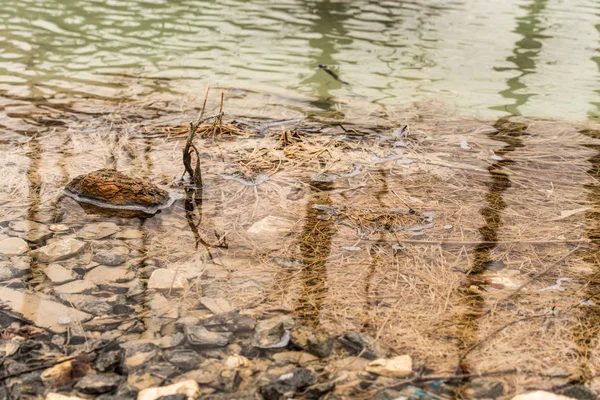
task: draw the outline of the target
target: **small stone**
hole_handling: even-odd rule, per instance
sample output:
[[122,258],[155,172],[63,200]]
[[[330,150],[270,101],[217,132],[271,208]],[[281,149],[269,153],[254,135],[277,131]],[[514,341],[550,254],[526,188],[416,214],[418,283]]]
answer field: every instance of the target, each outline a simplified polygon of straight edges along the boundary
[[166,354],[166,359],[172,364],[185,371],[188,371],[199,368],[200,364],[203,360],[198,353],[191,350],[175,350]]
[[11,256],[21,255],[29,250],[29,246],[27,244],[23,239],[17,238],[7,238],[9,239],[0,240],[0,255]]
[[238,388],[241,381],[241,377],[239,373],[236,369],[225,369],[221,371],[218,380],[218,387],[221,391],[228,392],[235,392]]
[[77,237],[84,239],[91,240],[98,240],[112,235],[119,231],[120,231],[120,227],[114,223],[110,222],[102,222],[98,223],[92,223],[85,226],[77,233]]
[[155,270],[152,274],[148,282],[148,288],[151,289],[163,290],[176,289],[183,289],[187,288],[188,284],[187,279],[180,273],[178,271],[160,268]]
[[242,367],[250,367],[251,365],[250,361],[245,357],[238,354],[237,354],[227,358],[224,363],[224,368],[230,369],[234,369]]
[[504,384],[500,381],[494,381],[486,379],[480,378],[476,378],[469,382],[465,386],[465,392],[469,397],[480,398],[497,398],[502,396],[504,392]]
[[58,294],[73,294],[82,293],[96,288],[95,284],[89,281],[83,280],[76,280],[53,288],[54,292]]
[[229,312],[234,310],[231,304],[227,299],[218,297],[214,298],[212,297],[200,297],[200,304],[206,308],[214,314],[220,314]]
[[255,328],[256,324],[255,320],[251,317],[245,315],[241,315],[238,311],[231,311],[233,312],[218,314],[203,321],[203,325],[210,331],[225,332],[238,332],[251,331]]
[[72,321],[72,319],[68,316],[60,316],[57,320],[58,324],[63,325],[67,325],[71,323]]
[[106,372],[113,371],[118,368],[123,360],[125,350],[113,346],[110,350],[105,348],[96,359],[94,365],[97,370],[102,372]]
[[15,274],[10,268],[5,265],[0,265],[0,282],[6,281],[12,279],[15,275]]
[[318,359],[317,357],[307,352],[295,351],[284,351],[272,355],[273,360],[282,364],[297,364],[301,365],[317,361]]
[[80,303],[78,308],[82,311],[92,314],[100,316],[110,314],[113,308],[108,302],[99,300],[85,300]]
[[75,386],[79,390],[84,393],[88,394],[95,395],[106,393],[115,390],[118,386],[120,381],[120,377],[116,375],[112,375],[90,374],[82,378]]
[[126,267],[110,267],[101,265],[93,269],[85,275],[84,280],[92,282],[97,285],[108,285],[112,284],[117,283],[127,282],[135,278],[135,274]]
[[408,354],[386,359],[378,359],[373,361],[368,364],[366,370],[369,372],[384,376],[393,377],[403,377],[412,374],[412,359]]
[[532,391],[524,393],[515,396],[510,400],[574,400],[570,397],[556,394],[540,390]]
[[339,340],[346,350],[352,355],[356,355],[361,354],[362,357],[371,360],[373,360],[386,357],[386,353],[380,345],[376,344],[374,338],[369,336],[354,332],[345,332],[343,336]]
[[279,348],[283,348],[287,346],[290,340],[290,334],[285,330],[283,321],[276,317],[271,319],[261,321],[256,325],[256,329],[253,338],[253,346],[264,349]]
[[185,331],[188,341],[193,345],[201,347],[224,347],[230,342],[232,338],[232,334],[228,332],[211,332],[202,326],[186,326]]
[[14,312],[21,314],[25,318],[31,321],[35,326],[50,330],[56,333],[66,332],[67,326],[58,323],[58,317],[68,316],[74,320],[85,322],[90,319],[90,315],[63,305],[46,296],[35,294],[25,291],[20,291],[4,287],[0,287],[0,297],[4,306]]
[[48,278],[54,283],[63,283],[75,280],[78,276],[74,272],[65,268],[59,264],[53,263],[44,268],[43,271]]
[[325,394],[333,390],[336,386],[334,382],[326,382],[326,383],[314,385],[310,387],[305,391],[304,396],[304,400],[317,400],[322,399]]
[[559,394],[572,398],[580,400],[595,400],[598,398],[592,390],[586,386],[581,384],[571,384],[559,390]]
[[130,369],[140,367],[146,365],[152,361],[157,359],[161,356],[161,352],[153,343],[137,343],[126,347],[125,358],[124,363],[126,367]]
[[168,386],[153,388],[148,388],[140,391],[138,394],[137,400],[156,400],[164,396],[180,394],[185,394],[189,400],[197,398],[200,392],[200,388],[197,382],[193,380],[186,380]]
[[111,266],[115,266],[123,264],[126,260],[129,253],[128,247],[118,246],[120,247],[115,247],[109,250],[100,250],[93,255],[93,261],[97,262],[100,264]]
[[150,302],[150,308],[152,309],[155,316],[166,318],[177,319],[179,315],[178,311],[178,307],[169,302],[162,294],[158,293],[152,297],[152,299]]
[[303,390],[316,382],[316,378],[314,372],[305,368],[294,368],[288,372],[277,376],[272,376],[268,377],[269,382],[262,384],[259,388],[259,393],[263,396],[265,400],[278,400],[284,397],[287,393],[294,393]]
[[45,240],[53,236],[53,234],[46,225],[41,224],[33,221],[23,220],[19,221],[14,221],[9,224],[9,226],[14,232],[16,236],[30,242],[36,242]]
[[30,255],[41,262],[50,263],[72,257],[80,253],[85,248],[85,243],[71,238],[59,240],[31,252]]
[[144,232],[138,229],[129,228],[125,228],[125,229],[117,233],[115,236],[116,239],[142,239],[144,236]]
[[64,233],[68,232],[71,228],[67,225],[65,224],[53,224],[49,226],[49,228],[50,230],[57,233]]
[[185,335],[184,334],[180,332],[176,332],[176,333],[162,337],[158,344],[159,348],[166,349],[171,348],[179,346],[183,343],[185,339]]
[[290,332],[292,344],[319,357],[324,358],[329,356],[332,351],[334,343],[334,339],[322,332],[305,327],[296,327]]

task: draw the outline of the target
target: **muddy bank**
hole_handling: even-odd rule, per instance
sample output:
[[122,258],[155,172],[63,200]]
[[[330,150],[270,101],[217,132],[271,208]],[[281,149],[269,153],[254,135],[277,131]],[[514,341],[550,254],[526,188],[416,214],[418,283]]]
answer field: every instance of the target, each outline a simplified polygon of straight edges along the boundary
[[[201,162],[203,186],[186,192],[181,186],[182,153],[191,120],[197,119],[202,101],[169,99],[116,104],[101,100],[3,99],[0,187],[0,285],[3,362],[3,393],[12,398],[43,398],[51,393],[108,398],[155,398],[172,393],[147,390],[180,383],[171,389],[204,398],[397,398],[504,398],[536,389],[582,398],[598,394],[597,311],[597,137],[594,126],[521,119],[483,121],[456,117],[431,103],[395,110],[355,104],[332,104],[329,110],[301,109],[293,100],[236,91],[225,95],[224,129],[200,129],[195,142]],[[90,212],[71,199],[56,200],[73,177],[107,167],[148,180],[163,190],[181,193],[180,199],[151,218],[126,218]],[[209,113],[217,112],[220,104],[209,104]]]

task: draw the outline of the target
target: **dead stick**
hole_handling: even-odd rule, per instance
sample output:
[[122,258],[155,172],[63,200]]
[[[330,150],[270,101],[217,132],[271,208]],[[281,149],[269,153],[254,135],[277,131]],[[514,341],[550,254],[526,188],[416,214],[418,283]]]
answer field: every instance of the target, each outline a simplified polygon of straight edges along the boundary
[[516,368],[511,369],[492,371],[477,373],[469,373],[446,375],[433,375],[417,376],[394,385],[387,387],[390,389],[399,389],[408,384],[421,382],[434,381],[446,381],[461,380],[471,378],[512,374],[517,372]]

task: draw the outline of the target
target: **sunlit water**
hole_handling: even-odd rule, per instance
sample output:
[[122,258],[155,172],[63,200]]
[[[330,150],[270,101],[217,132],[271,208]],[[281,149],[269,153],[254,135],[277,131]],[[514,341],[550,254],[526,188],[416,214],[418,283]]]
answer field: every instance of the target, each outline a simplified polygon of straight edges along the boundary
[[[481,0],[383,2],[361,1],[251,1],[231,0],[220,2],[182,0],[120,1],[4,0],[0,9],[0,92],[23,96],[33,96],[66,91],[113,97],[122,95],[117,75],[139,76],[148,91],[195,92],[207,84],[301,93],[319,105],[325,99],[355,98],[388,105],[406,104],[422,98],[435,98],[467,115],[482,116],[511,114],[578,120],[597,117],[600,100],[598,64],[598,4],[593,1],[535,1],[511,0],[496,2]],[[327,63],[348,85],[344,85],[316,67]]]

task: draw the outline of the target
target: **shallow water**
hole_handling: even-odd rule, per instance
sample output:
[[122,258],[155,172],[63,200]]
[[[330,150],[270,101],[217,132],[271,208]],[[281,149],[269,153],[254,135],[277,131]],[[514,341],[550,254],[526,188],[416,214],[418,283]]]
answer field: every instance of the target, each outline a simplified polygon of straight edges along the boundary
[[[599,98],[598,43],[598,4],[594,1],[513,0],[496,2],[477,0],[388,2],[352,1],[230,1],[218,2],[182,0],[64,1],[6,0],[0,12],[0,90],[20,97],[35,97],[49,93],[66,92],[115,98],[132,95],[123,76],[137,77],[142,92],[172,91],[187,94],[202,90],[206,84],[279,92],[289,91],[307,96],[305,102],[331,109],[338,98],[350,98],[390,105],[406,104],[425,98],[434,98],[465,114],[483,116],[512,114],[574,120],[597,118]],[[327,64],[349,85],[345,85],[318,68],[318,64]]]
[[[448,393],[423,384],[418,387],[443,398],[495,397],[472,394],[479,373],[490,373],[506,398],[529,389],[572,390],[575,381],[600,394],[598,239],[599,128],[591,122],[563,122],[596,118],[597,106],[595,3],[510,2],[392,3],[342,2],[226,3],[168,2],[8,2],[0,11],[4,51],[0,53],[0,298],[7,308],[0,310],[1,344],[6,352],[1,376],[10,390],[40,396],[58,388],[52,381],[24,383],[21,373],[25,367],[80,352],[101,353],[107,343],[127,349],[116,375],[139,389],[171,383],[194,369],[214,375],[198,377],[203,395],[258,389],[262,374],[286,376],[280,349],[256,349],[256,329],[233,334],[230,344],[217,349],[194,348],[183,325],[222,327],[213,317],[231,308],[259,323],[280,317],[286,332],[278,346],[295,327],[317,330],[336,340],[331,356],[311,360],[308,366],[323,372],[320,382],[337,381],[337,394],[367,399],[399,380],[366,373],[366,361],[354,367],[355,354],[342,345],[344,334],[359,332],[390,351],[378,355],[410,354],[415,371],[450,376]],[[102,215],[59,194],[74,176],[107,167],[146,179],[181,196],[173,205],[149,219]],[[225,87],[225,121],[237,127],[226,133],[211,129],[195,141],[202,163],[203,189],[185,192],[181,186],[182,151],[190,122],[198,118],[207,84]],[[242,378],[238,388],[220,374],[229,357],[248,356],[250,365],[236,369]],[[40,250],[54,243],[72,253],[52,261]],[[219,112],[220,89],[211,89],[206,115]],[[140,366],[136,346],[150,346],[150,358]],[[7,354],[22,341],[36,351]],[[347,86],[316,66],[326,62]],[[183,350],[196,364],[181,363]],[[163,348],[166,342],[185,336],[184,341]],[[31,322],[44,333],[29,332]]]

